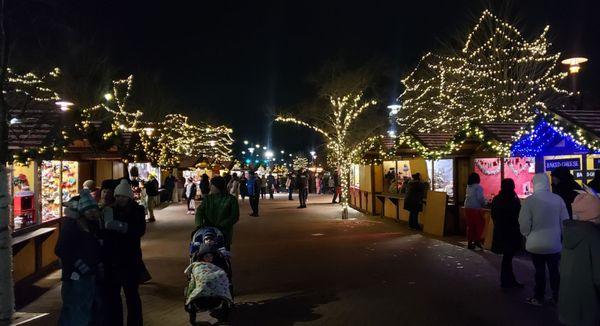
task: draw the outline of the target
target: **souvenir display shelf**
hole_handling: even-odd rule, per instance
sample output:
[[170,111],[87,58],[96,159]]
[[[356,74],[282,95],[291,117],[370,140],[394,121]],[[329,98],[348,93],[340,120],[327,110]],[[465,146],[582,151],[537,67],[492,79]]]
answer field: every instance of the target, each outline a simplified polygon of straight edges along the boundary
[[61,178],[62,201],[64,202],[68,201],[71,197],[78,195],[78,162],[74,161],[62,161],[62,180]]
[[71,161],[52,161],[42,161],[40,170],[42,183],[41,192],[42,216],[42,222],[46,222],[61,217],[61,203],[78,194],[78,163]]

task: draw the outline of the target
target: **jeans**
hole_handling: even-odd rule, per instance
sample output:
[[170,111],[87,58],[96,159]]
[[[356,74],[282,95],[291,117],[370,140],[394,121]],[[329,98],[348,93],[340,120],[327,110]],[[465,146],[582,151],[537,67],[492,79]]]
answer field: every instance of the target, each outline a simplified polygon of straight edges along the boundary
[[259,198],[260,198],[258,194],[257,194],[249,197],[249,200],[251,208],[253,212],[253,214],[258,215],[259,211]]
[[158,200],[159,196],[149,196],[147,197],[148,205],[148,210],[150,220],[155,218],[154,213],[154,209],[158,203]]
[[188,211],[195,211],[195,207],[192,207],[190,206],[192,198],[185,199],[187,200],[187,205]]
[[546,266],[548,269],[549,278],[553,299],[558,301],[558,295],[560,279],[559,270],[560,253],[550,254],[535,254],[531,253],[532,259],[535,269],[535,278],[534,297],[542,302],[545,298],[546,280]]
[[418,210],[414,210],[409,212],[409,227],[413,229],[419,229],[420,227],[418,220],[419,212]]
[[273,199],[274,197],[274,190],[273,188],[269,188],[269,195],[270,199]]
[[63,303],[58,324],[62,326],[79,325],[89,325],[92,321],[93,303],[94,303],[96,292],[96,281],[94,276],[82,276],[77,280],[66,280],[62,282],[61,295]]
[[293,194],[293,189],[292,187],[288,187],[288,198],[289,200],[293,200],[292,196]]
[[303,188],[299,189],[299,196],[300,206],[302,207],[306,207],[306,203],[308,195],[308,189],[306,188]]
[[121,288],[123,289],[125,296],[127,307],[127,326],[139,326],[143,325],[142,305],[138,290],[138,282],[137,278],[130,278],[120,283],[122,284],[116,283],[107,284],[106,295],[107,295],[106,302],[109,312],[109,317],[110,325],[121,326],[123,325],[123,309],[121,297]]
[[513,251],[505,251],[502,258],[501,267],[500,278],[502,286],[511,286],[517,283],[513,270],[512,262],[515,252]]

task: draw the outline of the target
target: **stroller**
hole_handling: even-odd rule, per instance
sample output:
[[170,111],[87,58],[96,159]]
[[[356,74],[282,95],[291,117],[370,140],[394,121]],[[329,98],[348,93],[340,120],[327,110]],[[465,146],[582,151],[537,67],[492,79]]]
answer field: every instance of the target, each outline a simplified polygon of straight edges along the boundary
[[[233,304],[233,289],[231,282],[232,275],[229,252],[225,250],[225,241],[222,233],[217,229],[213,227],[197,228],[192,234],[190,246],[190,264],[185,273],[188,277],[188,283],[184,293],[186,302],[184,306],[189,315],[189,320],[191,325],[196,325],[196,316],[198,312],[210,311],[211,316],[215,317],[220,321],[225,321]],[[202,258],[207,254],[211,254],[212,260],[210,264],[202,261]]]

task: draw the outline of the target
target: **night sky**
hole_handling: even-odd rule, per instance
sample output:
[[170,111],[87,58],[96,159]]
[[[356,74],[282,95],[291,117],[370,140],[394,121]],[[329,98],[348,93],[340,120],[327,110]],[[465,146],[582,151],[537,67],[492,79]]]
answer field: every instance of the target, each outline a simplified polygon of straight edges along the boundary
[[[160,1],[22,1],[21,12],[15,10],[11,32],[14,43],[10,65],[29,68],[62,67],[80,86],[95,83],[88,88],[100,97],[109,80],[136,75],[135,99],[153,118],[168,112],[181,112],[197,119],[226,124],[234,128],[237,138],[265,143],[272,115],[314,96],[315,88],[307,79],[329,60],[342,58],[355,67],[374,59],[385,62],[398,82],[390,88],[390,101],[401,93],[399,79],[414,67],[421,55],[440,48],[444,42],[466,34],[489,2],[468,0],[460,1],[315,1]],[[582,55],[591,59],[583,68],[580,83],[584,92],[594,98],[600,87],[600,19],[593,1],[534,0],[509,2],[493,1],[493,13],[508,13],[529,36],[538,33],[549,23],[553,48],[567,56]],[[309,149],[320,142],[318,137],[288,126],[273,128],[272,146],[291,150]],[[94,70],[92,81],[85,81],[89,70]]]

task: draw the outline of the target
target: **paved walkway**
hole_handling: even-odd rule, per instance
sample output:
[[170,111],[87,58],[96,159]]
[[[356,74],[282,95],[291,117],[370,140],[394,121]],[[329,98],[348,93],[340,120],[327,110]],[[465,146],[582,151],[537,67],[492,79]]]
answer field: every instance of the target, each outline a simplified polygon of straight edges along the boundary
[[[241,219],[236,226],[232,249],[236,305],[231,325],[480,325],[556,325],[556,308],[549,306],[539,308],[526,305],[523,300],[531,293],[534,272],[526,259],[516,261],[517,277],[527,285],[525,290],[503,291],[498,286],[499,257],[493,254],[473,252],[454,242],[434,238],[410,231],[406,226],[387,219],[367,217],[352,210],[350,220],[340,220],[339,206],[329,204],[329,197],[310,196],[308,209],[296,209],[297,201],[291,202],[279,195],[275,200],[261,200],[261,218],[248,217],[248,203],[242,204]],[[153,277],[153,282],[141,287],[146,325],[187,325],[187,316],[183,309],[182,301],[189,234],[193,228],[193,217],[185,214],[183,205],[174,205],[159,212],[157,222],[150,225],[143,242],[144,258]],[[32,312],[47,312],[51,314],[27,325],[56,325],[60,290],[58,285],[22,310]],[[209,325],[216,320],[201,314],[199,318]]]

